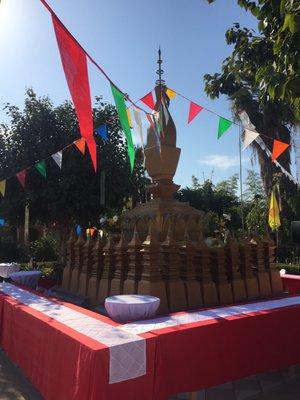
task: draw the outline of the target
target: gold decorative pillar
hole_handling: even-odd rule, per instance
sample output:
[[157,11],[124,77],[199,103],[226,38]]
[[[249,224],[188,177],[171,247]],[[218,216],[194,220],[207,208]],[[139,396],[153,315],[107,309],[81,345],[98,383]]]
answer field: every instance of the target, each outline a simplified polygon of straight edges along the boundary
[[259,293],[258,282],[256,276],[254,275],[252,257],[251,244],[247,238],[241,242],[240,248],[241,266],[242,275],[243,275],[245,281],[247,294],[247,298],[251,300],[259,298]]
[[138,283],[138,294],[144,295],[149,294],[156,296],[160,298],[160,302],[159,313],[168,313],[168,308],[166,288],[162,275],[162,267],[160,245],[157,239],[158,234],[154,227],[154,223],[152,221],[149,225],[149,230],[148,235],[146,239],[143,243],[141,252],[142,256],[142,268],[141,279]]
[[129,266],[128,267],[129,260],[129,256],[127,252],[128,248],[128,243],[125,237],[124,232],[122,232],[121,237],[118,243],[115,248],[115,267],[114,276],[111,282],[110,295],[114,295],[123,294],[123,286],[126,279]]
[[138,292],[138,284],[141,279],[142,269],[142,255],[141,251],[142,247],[142,243],[139,237],[137,227],[135,224],[134,232],[131,240],[128,244],[128,248],[127,252],[129,257],[128,266],[129,268],[127,272],[127,276],[123,286],[123,293],[134,294]]
[[215,268],[215,281],[217,285],[218,296],[219,298],[219,302],[221,305],[228,304],[233,304],[233,296],[231,283],[229,282],[229,278],[226,269],[226,258],[225,249],[222,247],[214,247],[210,249],[212,254],[211,261],[211,269]]
[[108,240],[104,248],[103,247],[104,267],[102,277],[100,281],[98,295],[98,300],[100,304],[103,304],[105,300],[110,294],[111,281],[114,277],[115,265],[115,238],[111,235]]
[[283,292],[283,287],[282,282],[279,271],[275,269],[275,253],[276,247],[274,241],[273,241],[268,237],[263,238],[264,253],[265,265],[270,277],[271,287],[272,292],[273,296],[278,296],[282,294]]
[[83,265],[79,276],[79,280],[78,291],[81,296],[85,297],[87,293],[89,278],[90,280],[90,275],[92,268],[93,261],[92,254],[93,244],[94,246],[94,241],[90,235],[88,235],[87,238],[85,245],[83,247]]
[[70,283],[73,267],[74,269],[75,253],[74,249],[75,239],[75,234],[73,229],[72,228],[70,235],[70,236],[66,244],[66,265],[63,272],[62,287],[64,290],[68,291],[70,288]]
[[245,301],[247,298],[245,282],[241,275],[240,266],[239,247],[237,242],[234,237],[230,237],[227,242],[225,249],[227,258],[227,265],[228,271],[231,276],[231,282],[234,302],[238,302]]
[[251,241],[252,252],[253,256],[253,262],[257,272],[258,283],[259,287],[260,297],[263,298],[267,298],[272,295],[270,278],[269,274],[266,270],[264,263],[264,248],[263,244],[259,238],[253,238]]
[[83,247],[85,243],[85,242],[84,238],[82,233],[78,238],[74,245],[75,258],[74,267],[72,271],[70,286],[70,290],[74,293],[78,293],[79,278],[80,274],[83,264]]
[[93,262],[90,276],[88,284],[87,296],[90,300],[90,302],[93,307],[97,306],[98,298],[98,290],[99,282],[101,279],[103,271],[103,251],[104,243],[99,233],[96,231],[97,238],[94,246],[92,250],[92,258]]

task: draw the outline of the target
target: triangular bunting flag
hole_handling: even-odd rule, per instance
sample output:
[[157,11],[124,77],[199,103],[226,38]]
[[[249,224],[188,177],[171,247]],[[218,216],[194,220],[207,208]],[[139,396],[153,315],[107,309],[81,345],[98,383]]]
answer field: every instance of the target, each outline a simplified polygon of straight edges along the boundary
[[1,182],[0,180],[0,192],[4,198],[5,195],[6,185],[6,180],[2,180]]
[[42,160],[36,164],[35,163],[35,167],[45,179],[47,178],[46,169],[46,165],[45,160]]
[[273,143],[272,157],[272,161],[275,161],[289,146],[289,144],[279,141],[275,139]]
[[81,234],[82,230],[81,226],[78,224],[76,224],[75,229],[77,236],[79,236]]
[[152,92],[150,92],[142,98],[140,100],[150,108],[153,110],[155,106],[154,100],[153,97]]
[[26,170],[23,170],[19,172],[16,175],[16,176],[20,183],[23,188],[25,188],[26,172]]
[[219,117],[218,134],[218,139],[229,129],[232,124],[232,121],[230,121],[222,117]]
[[58,152],[52,155],[53,160],[54,160],[61,170],[62,164],[62,151],[58,151]]
[[170,100],[171,100],[176,97],[177,93],[174,91],[168,88],[166,91],[166,93]]
[[130,110],[128,107],[127,110],[126,109],[129,125],[132,130],[133,126],[131,116]]
[[144,149],[143,132],[142,125],[142,121],[141,114],[140,110],[134,107],[133,110],[134,117],[136,124],[138,133],[140,137],[141,143],[142,148]]
[[243,146],[243,150],[244,150],[260,135],[256,132],[248,129],[245,129],[245,132]]
[[107,124],[103,124],[99,126],[95,131],[102,139],[106,140],[108,139],[108,135]]
[[95,172],[97,169],[97,151],[95,139],[93,135],[93,117],[90,92],[87,64],[87,58],[83,49],[76,41],[67,29],[62,24],[54,14],[52,14],[52,19],[59,48],[62,63],[68,85],[72,98],[78,120],[81,136],[87,140],[87,146],[89,150]]
[[129,125],[128,116],[126,110],[126,108],[124,94],[117,89],[113,84],[111,84],[111,88],[114,99],[118,113],[121,125],[126,137],[128,154],[130,162],[131,170],[133,172],[135,157],[135,151],[133,143],[131,130]]
[[188,119],[188,123],[190,123],[203,109],[203,107],[195,103],[191,102],[190,103]]
[[85,147],[86,147],[85,145],[86,143],[84,138],[81,138],[77,140],[74,143],[75,145],[78,149],[84,156],[85,153]]

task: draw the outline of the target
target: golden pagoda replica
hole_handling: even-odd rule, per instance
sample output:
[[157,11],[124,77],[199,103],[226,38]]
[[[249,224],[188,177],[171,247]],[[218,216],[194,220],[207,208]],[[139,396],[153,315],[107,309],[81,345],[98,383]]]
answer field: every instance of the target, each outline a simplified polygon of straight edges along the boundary
[[246,241],[239,243],[232,237],[226,246],[208,247],[203,237],[202,228],[205,213],[173,198],[179,187],[173,181],[179,161],[181,149],[176,146],[176,128],[169,110],[169,100],[161,66],[161,53],[159,49],[159,67],[155,90],[156,102],[153,114],[153,122],[147,132],[147,144],[145,148],[145,167],[153,182],[148,188],[152,198],[149,202],[140,204],[125,214],[120,237],[109,237],[105,244],[99,235],[93,244],[89,238],[85,246],[80,238],[75,241],[73,235],[67,243],[67,264],[64,271],[62,288],[87,297],[93,307],[104,302],[106,297],[119,294],[144,294],[158,296],[161,302],[159,312],[164,313],[271,297],[282,294],[282,286],[279,274],[274,268],[275,254],[275,245],[268,237],[261,241]]

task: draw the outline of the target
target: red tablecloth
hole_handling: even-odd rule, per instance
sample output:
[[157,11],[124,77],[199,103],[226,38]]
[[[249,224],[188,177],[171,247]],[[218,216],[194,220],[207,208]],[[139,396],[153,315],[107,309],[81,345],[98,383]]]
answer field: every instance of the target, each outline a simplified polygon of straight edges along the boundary
[[[286,307],[220,318],[174,326],[162,329],[155,329],[151,326],[152,332],[142,334],[147,343],[147,372],[145,376],[114,384],[108,384],[109,351],[107,347],[49,318],[27,306],[22,305],[10,297],[0,293],[0,311],[1,345],[10,358],[19,365],[46,400],[166,400],[171,394],[194,391],[244,377],[256,373],[300,363],[300,304]],[[107,323],[114,324],[111,320],[75,306],[63,303],[65,305]],[[212,315],[218,309],[211,309]],[[171,316],[185,315],[181,313]]]
[[[120,383],[109,384],[109,349],[104,345],[89,338],[27,306],[21,304],[9,296],[0,293],[0,312],[1,346],[12,361],[18,365],[46,400],[116,400],[121,398],[125,400],[141,400],[141,392],[145,400],[153,399],[152,394],[155,348],[155,343],[153,335],[147,333],[142,335],[147,341],[147,375]],[[64,302],[57,302],[104,322],[117,325],[109,319],[89,311]]]
[[290,295],[295,295],[300,292],[300,277],[299,275],[285,274],[283,275],[281,275],[281,277],[283,284],[284,289],[288,291]]

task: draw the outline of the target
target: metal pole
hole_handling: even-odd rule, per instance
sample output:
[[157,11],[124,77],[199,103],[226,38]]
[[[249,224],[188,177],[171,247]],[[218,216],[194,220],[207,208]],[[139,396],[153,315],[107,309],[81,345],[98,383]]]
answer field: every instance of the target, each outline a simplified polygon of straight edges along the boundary
[[243,191],[242,164],[242,150],[241,148],[242,142],[241,138],[242,130],[241,124],[239,124],[239,164],[240,168],[239,172],[240,178],[240,196],[241,208],[240,206],[241,211],[241,215],[242,227],[243,232],[245,232],[244,217],[243,197]]

